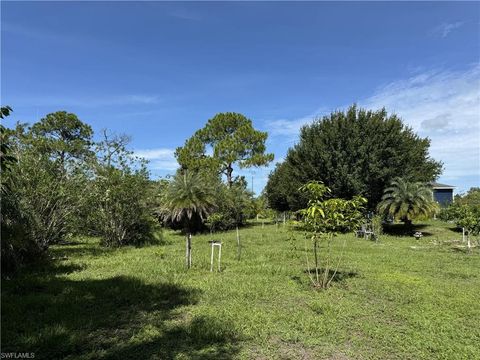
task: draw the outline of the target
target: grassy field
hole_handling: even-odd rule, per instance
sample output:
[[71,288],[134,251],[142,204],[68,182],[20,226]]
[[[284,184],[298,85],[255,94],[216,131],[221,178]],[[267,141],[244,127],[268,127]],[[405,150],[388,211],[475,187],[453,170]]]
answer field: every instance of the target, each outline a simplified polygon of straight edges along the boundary
[[235,232],[216,234],[212,238],[223,241],[222,272],[210,272],[209,241],[213,236],[202,235],[193,237],[193,269],[184,270],[184,240],[178,233],[165,232],[163,244],[139,248],[107,249],[99,247],[97,239],[77,239],[72,244],[52,247],[51,254],[55,259],[47,265],[40,265],[2,283],[2,352],[35,352],[35,359],[334,359],[480,359],[480,254],[477,248],[471,255],[452,245],[451,241],[462,236],[441,222],[431,222],[419,228],[426,236],[418,241],[408,236],[382,236],[379,243],[344,235],[337,238],[334,252],[339,255],[344,239],[346,243],[339,275],[331,288],[326,291],[313,291],[305,272],[304,241],[301,233],[293,233],[282,227],[254,225],[241,230],[242,248],[241,260],[237,260]]

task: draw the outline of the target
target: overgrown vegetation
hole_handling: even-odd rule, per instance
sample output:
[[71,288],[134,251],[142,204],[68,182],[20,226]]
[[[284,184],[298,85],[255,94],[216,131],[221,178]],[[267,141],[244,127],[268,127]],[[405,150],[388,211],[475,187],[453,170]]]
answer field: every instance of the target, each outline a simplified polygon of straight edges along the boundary
[[[96,234],[102,236],[102,243],[109,246],[118,246],[128,244],[138,244],[152,239],[155,223],[147,204],[148,173],[143,162],[135,158],[125,149],[126,137],[109,139],[94,143],[92,129],[73,114],[61,111],[47,115],[34,125],[19,124],[13,129],[2,129],[2,143],[6,146],[2,149],[2,226],[2,274],[10,273],[27,261],[34,260],[42,255],[50,245],[64,241],[81,234]],[[12,110],[5,112],[2,107],[2,117]]]
[[109,246],[136,245],[155,241],[154,231],[158,224],[152,215],[153,211],[149,207],[149,199],[155,194],[149,191],[149,175],[144,161],[135,157],[126,147],[129,139],[124,136],[117,136],[109,137],[105,131],[104,139],[96,145],[97,157],[93,159],[91,167],[93,178],[90,184],[89,204],[88,211],[84,214],[90,221],[93,233],[101,237],[102,243]]

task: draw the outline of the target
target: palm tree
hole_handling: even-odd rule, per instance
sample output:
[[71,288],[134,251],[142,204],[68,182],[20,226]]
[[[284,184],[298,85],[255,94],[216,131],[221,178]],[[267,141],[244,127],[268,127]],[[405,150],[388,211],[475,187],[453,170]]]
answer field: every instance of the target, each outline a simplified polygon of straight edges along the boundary
[[164,195],[160,212],[164,221],[175,221],[183,224],[186,237],[186,264],[189,269],[191,266],[191,234],[193,229],[193,225],[199,220],[203,222],[216,207],[215,198],[215,191],[213,187],[208,184],[204,176],[198,173],[184,170],[178,172],[168,186]]
[[378,205],[379,212],[399,218],[408,226],[412,226],[412,220],[421,216],[427,217],[432,215],[439,209],[437,204],[433,199],[432,189],[426,184],[419,182],[408,182],[400,177],[391,182],[390,186],[385,189],[382,200]]

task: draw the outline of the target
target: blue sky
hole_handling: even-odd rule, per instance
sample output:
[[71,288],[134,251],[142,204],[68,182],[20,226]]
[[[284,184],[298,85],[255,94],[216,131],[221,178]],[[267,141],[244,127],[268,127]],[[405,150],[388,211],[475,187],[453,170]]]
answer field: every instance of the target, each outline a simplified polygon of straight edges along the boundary
[[[374,109],[385,106],[388,111],[396,113],[419,134],[432,139],[431,156],[446,163],[444,172],[439,181],[458,186],[459,192],[480,184],[480,3],[355,2],[351,3],[301,2],[175,2],[1,2],[1,103],[11,105],[15,111],[6,125],[18,121],[33,123],[48,113],[63,109],[75,113],[97,131],[106,128],[116,133],[125,133],[132,136],[131,148],[149,159],[153,177],[174,173],[176,165],[172,151],[216,113],[227,111],[241,112],[253,120],[255,127],[269,132],[268,150],[275,153],[276,161],[281,161],[298,137],[298,129],[314,118],[355,103]],[[254,190],[260,192],[273,165],[267,168],[242,171],[249,181],[254,176]]]

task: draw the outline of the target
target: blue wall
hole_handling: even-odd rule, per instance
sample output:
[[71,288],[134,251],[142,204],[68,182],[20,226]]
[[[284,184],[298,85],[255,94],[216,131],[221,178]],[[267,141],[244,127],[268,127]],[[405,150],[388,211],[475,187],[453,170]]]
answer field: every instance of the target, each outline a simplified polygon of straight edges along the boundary
[[453,197],[453,189],[435,189],[433,190],[434,198],[441,206],[445,206],[449,205],[452,201]]

